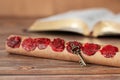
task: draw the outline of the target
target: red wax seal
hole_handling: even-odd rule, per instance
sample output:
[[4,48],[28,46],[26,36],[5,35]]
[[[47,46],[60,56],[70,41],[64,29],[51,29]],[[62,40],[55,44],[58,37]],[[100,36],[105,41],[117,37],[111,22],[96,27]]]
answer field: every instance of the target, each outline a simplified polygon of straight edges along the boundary
[[118,48],[114,46],[110,45],[107,45],[103,47],[100,51],[103,56],[107,58],[110,58],[115,56],[116,54],[117,51],[118,53]]
[[41,50],[47,48],[48,44],[49,46],[50,40],[51,39],[45,38],[35,38],[36,43],[37,47]]
[[80,51],[82,47],[82,44],[79,42],[75,41],[71,41],[66,43],[67,47],[66,45],[66,50],[71,53],[75,53],[73,52],[79,50]]
[[36,47],[36,43],[35,39],[29,38],[25,38],[27,39],[24,39],[22,43],[22,47],[27,51],[33,51]]
[[51,47],[53,51],[60,52],[62,52],[64,50],[65,46],[65,41],[64,40],[59,38],[55,38],[50,44]]
[[19,48],[21,41],[21,37],[17,36],[12,36],[14,37],[9,37],[7,40],[7,45],[12,48]]
[[89,56],[93,55],[100,49],[100,45],[91,43],[85,43],[83,47],[82,48],[83,53]]

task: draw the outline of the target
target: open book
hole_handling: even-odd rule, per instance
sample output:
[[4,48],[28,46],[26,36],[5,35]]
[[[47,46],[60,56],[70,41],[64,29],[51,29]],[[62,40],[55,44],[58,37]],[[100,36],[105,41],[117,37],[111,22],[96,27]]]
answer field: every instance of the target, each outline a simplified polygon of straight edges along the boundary
[[86,36],[91,36],[96,37],[106,35],[117,35],[119,34],[120,36],[120,14],[115,14],[111,12],[112,11],[103,8],[99,8],[97,9],[90,9],[78,11],[72,11],[60,14],[59,14],[45,18],[39,19],[27,30],[32,31],[67,31],[74,32],[82,34]]

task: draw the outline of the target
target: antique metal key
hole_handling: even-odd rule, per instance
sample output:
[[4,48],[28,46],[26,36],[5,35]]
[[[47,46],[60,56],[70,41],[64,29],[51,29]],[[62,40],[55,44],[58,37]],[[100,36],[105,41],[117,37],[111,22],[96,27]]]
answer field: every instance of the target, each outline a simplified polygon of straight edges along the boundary
[[80,51],[80,47],[75,45],[72,43],[71,44],[72,51],[73,53],[78,55],[80,59],[79,62],[82,67],[85,66],[86,66],[86,64],[81,55]]

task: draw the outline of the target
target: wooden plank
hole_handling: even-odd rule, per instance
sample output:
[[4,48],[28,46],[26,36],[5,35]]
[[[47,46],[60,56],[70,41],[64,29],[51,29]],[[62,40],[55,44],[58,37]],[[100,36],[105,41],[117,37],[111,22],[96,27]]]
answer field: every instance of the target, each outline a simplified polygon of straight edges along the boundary
[[53,7],[53,3],[52,1],[54,0],[34,0],[36,1],[30,0],[0,0],[0,16],[3,17],[3,16],[6,17],[42,17],[51,15],[54,13],[53,9],[54,11]]
[[0,53],[0,74],[42,74],[42,75],[55,74],[70,75],[75,74],[73,75],[82,74],[118,74],[120,73],[120,69],[119,68],[111,67],[96,65],[90,64],[86,67],[82,68],[78,63],[74,62],[61,61],[57,60],[46,59],[31,57],[24,56],[18,55],[9,54],[3,50]]
[[119,8],[120,2],[119,0],[110,0],[112,1],[106,0],[97,0],[93,1],[89,0],[74,0],[76,1],[70,0],[33,0],[35,1],[31,0],[0,0],[0,17],[18,17],[16,18],[25,17],[43,17],[64,12],[71,10],[75,10],[80,9],[78,10],[89,8],[96,8],[96,7],[98,8],[102,7],[107,8],[117,13],[120,11],[120,6]]
[[18,75],[14,76],[16,75],[10,76],[11,75],[5,76],[0,76],[0,79],[3,80],[28,80],[26,79],[31,80],[119,80],[120,79],[120,75],[113,74],[111,75]]
[[[120,6],[120,1],[118,0],[110,0],[112,1],[106,0],[91,0],[93,1],[89,0],[75,0],[73,3],[73,0],[55,0],[54,4],[55,2],[54,6],[55,10],[56,13],[60,13],[72,10],[81,10],[89,8],[107,8],[111,10],[116,13],[119,13],[120,9],[119,4]],[[112,7],[111,5],[112,3]]]

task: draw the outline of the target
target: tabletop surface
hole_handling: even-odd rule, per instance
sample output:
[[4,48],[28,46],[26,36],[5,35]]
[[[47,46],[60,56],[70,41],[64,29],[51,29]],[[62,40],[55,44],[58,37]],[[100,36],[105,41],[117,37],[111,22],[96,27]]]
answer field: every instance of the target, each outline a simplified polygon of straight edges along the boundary
[[104,66],[100,65],[88,64],[88,66],[86,67],[80,67],[79,63],[75,62],[62,61],[58,60],[47,59],[32,57],[25,56],[19,55],[15,55],[7,53],[5,49],[5,41],[9,35],[14,34],[30,36],[48,37],[52,38],[57,37],[63,38],[66,40],[76,40],[84,42],[92,42],[102,44],[112,44],[116,46],[120,46],[120,36],[116,37],[99,37],[101,38],[84,37],[84,36],[73,33],[57,32],[45,32],[33,33],[27,32],[27,28],[36,20],[34,19],[0,19],[0,59],[0,80],[21,80],[21,79],[24,80],[28,79],[31,80],[33,79],[38,80],[36,79],[46,80],[50,79],[53,80],[60,79],[58,80],[75,79],[94,80],[111,80],[109,79],[119,80],[120,78],[120,68]]

